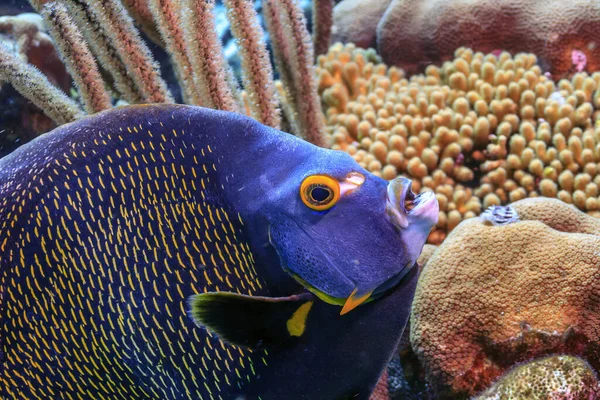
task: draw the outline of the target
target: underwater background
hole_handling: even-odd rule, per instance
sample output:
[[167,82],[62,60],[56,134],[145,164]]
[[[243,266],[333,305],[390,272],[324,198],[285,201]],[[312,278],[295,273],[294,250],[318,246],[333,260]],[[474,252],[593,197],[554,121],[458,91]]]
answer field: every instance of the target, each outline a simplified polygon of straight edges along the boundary
[[[415,194],[434,192],[440,210],[418,260],[419,276],[407,327],[397,333],[399,342],[370,399],[600,399],[600,81],[600,1],[596,0],[273,0],[262,2],[208,1],[203,19],[175,20],[167,11],[182,2],[157,0],[53,0],[0,0],[0,158],[47,132],[101,111],[131,104],[184,103],[240,113],[323,148],[344,151],[369,173],[386,181],[407,177]],[[96,21],[111,39],[123,34],[124,40],[103,42],[96,28],[68,7],[94,8],[101,3],[123,4],[122,15]],[[120,20],[135,23],[135,33],[119,31]],[[0,314],[10,278],[3,275]],[[201,28],[211,33],[188,39]],[[1,229],[0,244],[11,236]],[[198,84],[197,65],[205,80]],[[4,323],[2,335],[10,335]]]

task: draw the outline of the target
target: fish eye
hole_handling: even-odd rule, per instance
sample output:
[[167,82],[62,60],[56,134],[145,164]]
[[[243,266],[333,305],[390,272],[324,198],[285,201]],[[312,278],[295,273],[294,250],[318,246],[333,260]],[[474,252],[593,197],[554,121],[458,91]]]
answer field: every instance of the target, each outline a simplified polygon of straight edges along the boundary
[[315,175],[305,178],[301,185],[300,191],[301,199],[306,206],[314,210],[319,211],[328,210],[336,204],[340,196],[340,186],[338,181],[328,176],[320,175]]

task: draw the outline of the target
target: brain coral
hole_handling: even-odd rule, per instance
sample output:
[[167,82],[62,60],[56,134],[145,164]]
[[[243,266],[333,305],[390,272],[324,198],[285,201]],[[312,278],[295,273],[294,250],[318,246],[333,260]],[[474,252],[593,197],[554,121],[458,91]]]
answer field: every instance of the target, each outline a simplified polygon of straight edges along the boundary
[[[364,31],[371,30],[371,36],[376,36],[378,50],[386,63],[406,67],[422,65],[451,58],[455,50],[461,46],[467,46],[479,51],[490,52],[499,49],[515,52],[534,52],[550,65],[553,73],[562,74],[573,69],[572,50],[583,52],[587,57],[587,71],[596,71],[600,69],[600,2],[585,0],[396,0],[391,1],[353,0],[347,5],[345,0],[341,2],[334,11],[335,40],[348,42],[369,37]],[[357,24],[355,14],[350,13],[352,7],[357,11],[365,4],[373,4],[371,14],[383,16],[377,25],[366,19],[365,24]],[[383,14],[377,11],[388,3],[389,5]]]
[[597,399],[600,395],[600,386],[596,374],[586,362],[576,357],[570,356],[553,356],[537,360],[518,366],[506,374],[491,388],[473,400],[519,400],[523,399],[534,400],[557,400],[561,399],[580,400]]
[[435,190],[440,206],[439,221],[429,241],[438,244],[461,220],[478,216],[482,208],[536,196],[557,197],[589,213],[598,213],[600,202],[598,198],[600,183],[600,126],[593,123],[599,120],[600,96],[600,74],[577,73],[569,80],[565,79],[555,82],[543,74],[534,55],[520,54],[513,56],[505,52],[498,55],[478,53],[462,48],[457,50],[455,59],[440,66],[429,65],[424,74],[407,78],[402,70],[381,63],[374,51],[358,49],[353,45],[336,44],[318,62],[319,86],[333,148],[348,151],[363,167],[389,180],[400,174],[413,178],[415,190]]
[[375,47],[376,43],[376,32],[377,26],[389,5],[392,0],[344,0],[337,4],[334,9],[334,15],[335,21],[332,27],[332,35],[336,41],[345,42],[350,42],[360,47],[364,48]]
[[[441,397],[455,398],[474,394],[490,386],[493,381],[516,363],[548,354],[563,353],[582,356],[598,369],[600,365],[600,221],[556,199],[539,198],[517,201],[510,207],[497,207],[493,212],[462,222],[433,254],[424,268],[419,281],[413,305],[410,336],[412,347],[425,369],[429,381]],[[506,223],[506,218],[518,215],[518,221]],[[504,224],[497,225],[489,222],[503,220]]]

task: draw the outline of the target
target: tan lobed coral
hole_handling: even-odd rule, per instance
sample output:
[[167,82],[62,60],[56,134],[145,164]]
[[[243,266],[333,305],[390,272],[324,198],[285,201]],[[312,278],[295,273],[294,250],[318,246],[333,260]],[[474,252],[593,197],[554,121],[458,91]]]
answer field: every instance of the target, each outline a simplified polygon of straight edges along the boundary
[[437,246],[430,244],[425,244],[421,253],[417,261],[418,265],[422,269],[431,257],[437,248]]
[[522,399],[537,400],[558,400],[562,399],[579,400],[597,399],[600,395],[600,384],[595,372],[585,361],[573,356],[552,356],[532,361],[526,364],[517,366],[506,374],[488,390],[478,396],[473,400],[518,400]]
[[[515,52],[533,52],[548,63],[553,73],[562,74],[574,70],[573,51],[583,52],[587,58],[587,72],[600,70],[600,2],[585,0],[425,0],[361,1],[353,0],[344,0],[334,10],[334,31],[339,32],[333,39],[350,42],[363,41],[365,37],[376,36],[377,48],[386,63],[406,68],[426,65],[431,62],[437,62],[451,58],[456,48],[466,46],[478,51],[489,52],[499,49]],[[358,12],[367,5],[371,7],[371,13],[387,5],[384,13],[376,13],[382,17],[376,24],[367,19],[365,24],[357,24],[352,11]]]
[[600,220],[588,215],[557,199],[535,198],[515,202],[509,207],[497,207],[491,212],[487,211],[480,217],[462,222],[433,254],[423,269],[413,303],[410,338],[413,349],[425,370],[429,382],[442,398],[459,398],[474,394],[489,387],[493,381],[517,363],[548,354],[575,354],[589,361],[596,370],[600,367],[597,355],[600,350]]
[[347,151],[363,166],[375,174],[390,180],[399,174],[410,176],[414,181],[414,190],[435,190],[440,204],[439,222],[430,238],[430,243],[438,243],[462,220],[476,216],[486,207],[541,195],[558,198],[590,213],[596,213],[600,208],[598,197],[600,184],[600,126],[593,126],[599,118],[600,96],[600,73],[574,75],[571,80],[563,79],[556,83],[543,74],[534,55],[524,54],[513,56],[505,52],[498,55],[475,53],[469,49],[458,49],[454,60],[439,67],[430,65],[424,74],[406,78],[403,70],[382,64],[374,52],[338,43],[331,48],[328,54],[318,59],[319,88],[333,148]]

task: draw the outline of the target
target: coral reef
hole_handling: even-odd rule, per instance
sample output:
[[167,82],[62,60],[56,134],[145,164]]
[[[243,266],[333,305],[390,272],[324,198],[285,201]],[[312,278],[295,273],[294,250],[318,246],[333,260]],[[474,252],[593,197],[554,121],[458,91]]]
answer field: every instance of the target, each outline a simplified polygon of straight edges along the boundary
[[428,379],[440,397],[460,398],[488,388],[493,381],[517,363],[548,354],[568,354],[582,356],[597,370],[600,366],[597,355],[600,350],[600,297],[600,221],[557,199],[533,198],[515,202],[509,207],[496,207],[475,218],[462,222],[433,254],[423,269],[413,304],[410,336],[412,347],[424,368]]
[[[556,356],[517,366],[533,358],[560,353],[578,355],[599,369],[600,297],[600,218],[600,187],[600,71],[600,58],[600,10],[597,4],[581,0],[557,1],[428,0],[344,0],[335,7],[335,25],[330,28],[332,0],[313,0],[313,51],[303,15],[293,0],[262,0],[261,6],[280,80],[275,82],[259,18],[250,2],[227,0],[223,1],[241,62],[243,91],[227,62],[214,19],[214,0],[67,0],[56,2],[30,0],[44,16],[58,53],[36,14],[0,18],[0,76],[37,103],[60,125],[85,115],[76,100],[91,114],[109,107],[118,100],[131,103],[176,101],[138,28],[167,51],[186,103],[243,112],[266,124],[288,130],[316,144],[346,151],[371,172],[388,180],[402,174],[413,178],[413,191],[435,191],[440,207],[439,221],[428,241],[442,246],[426,245],[418,261],[422,271],[411,323],[411,337],[404,335],[399,350],[403,365],[382,377],[373,398],[406,397],[409,390],[430,393],[421,375],[421,366],[439,396],[455,398],[470,396],[489,388],[480,398],[534,398],[530,387],[550,389],[572,379],[571,394],[597,396],[598,381],[583,360],[567,356]],[[408,77],[403,69],[386,65],[371,47],[378,43],[384,61],[404,65],[407,70],[448,59],[440,66],[428,65],[422,74]],[[335,38],[356,43],[335,45],[327,51],[330,29]],[[13,113],[20,103],[3,106],[0,118]],[[556,76],[569,72],[568,78],[557,80],[541,66],[548,65]],[[499,49],[537,52],[512,55]],[[577,385],[588,384],[589,392],[577,391]],[[70,83],[74,82],[79,92],[73,96]],[[27,63],[40,67],[46,78]],[[22,117],[23,124],[39,119]],[[563,371],[564,375],[549,374],[551,370]],[[51,129],[37,127],[38,133]]]
[[498,399],[509,400],[517,400],[521,399],[538,400],[557,399],[586,400],[595,399],[600,396],[600,383],[594,371],[585,361],[573,356],[553,356],[532,361],[526,364],[517,366],[506,374],[488,390],[478,396],[473,400],[494,400]]
[[[44,73],[50,82],[64,91],[69,91],[71,84],[71,79],[54,48],[51,38],[47,34],[44,28],[41,16],[33,13],[25,13],[15,16],[0,16],[0,44],[8,48],[24,62],[28,62]],[[13,90],[7,86],[1,86],[0,93],[2,100],[0,122],[2,129],[0,129],[0,156],[14,147],[23,140],[28,141],[41,133],[49,131],[56,126],[39,108],[15,95]]]
[[403,70],[380,63],[373,51],[337,43],[318,60],[319,88],[334,148],[347,151],[365,168],[387,179],[403,173],[414,180],[414,190],[435,190],[440,206],[439,222],[429,241],[438,244],[461,220],[477,216],[483,208],[537,196],[556,197],[585,211],[597,214],[600,207],[598,192],[600,185],[600,126],[593,126],[599,117],[594,111],[600,104],[600,74],[577,73],[570,80],[564,79],[556,83],[543,73],[534,54],[520,54],[513,56],[505,52],[498,55],[477,53],[465,48],[458,49],[454,60],[439,67],[430,65],[424,74],[406,78]]
[[[389,1],[347,0],[340,3],[334,10],[334,40],[338,40],[374,46],[372,41],[366,43],[365,38],[376,36],[377,48],[386,63],[409,68],[450,59],[457,47],[466,46],[478,51],[489,52],[499,49],[515,52],[534,52],[549,65],[552,73],[561,74],[574,71],[575,64],[572,59],[573,51],[587,55],[587,71],[598,71],[600,67],[600,4],[586,0],[555,0],[533,1],[511,0],[499,2],[495,0],[398,0]],[[362,25],[356,23],[355,15],[363,11],[365,7],[371,7],[370,11],[361,17]],[[387,5],[384,12],[379,10]],[[374,21],[379,15],[380,21]]]
[[50,82],[64,91],[68,91],[71,84],[71,80],[55,49],[51,38],[46,32],[41,16],[33,13],[24,13],[16,16],[0,16],[0,42],[10,48],[13,52],[18,54],[20,59],[33,65],[46,75]]
[[[92,1],[66,0],[60,4],[45,0],[30,0],[32,6],[43,14],[65,63],[73,75],[80,99],[89,114],[113,106],[103,87],[110,87],[117,103],[170,103],[175,101],[160,73],[160,65],[154,61],[148,45],[140,35],[129,12],[140,19],[138,25],[144,27],[150,37],[161,36],[160,44],[169,52],[186,103],[230,111],[243,112],[268,125],[279,128],[281,120],[279,110],[280,102],[286,125],[294,133],[317,145],[325,146],[323,119],[317,94],[313,62],[314,53],[303,12],[294,0],[270,0],[263,2],[264,12],[282,82],[275,84],[262,30],[252,3],[235,0],[225,1],[231,32],[238,43],[245,91],[241,90],[234,74],[227,62],[215,27],[214,0],[131,0],[127,2],[128,12],[120,0]],[[0,78],[7,81],[25,97],[36,104],[58,124],[66,123],[85,115],[65,94],[57,93],[43,76],[13,54],[9,48],[0,44]],[[316,10],[320,15],[315,15],[321,33],[327,36],[330,5],[324,0]],[[152,24],[147,23],[150,16],[155,20]],[[42,90],[43,96],[35,95]]]

